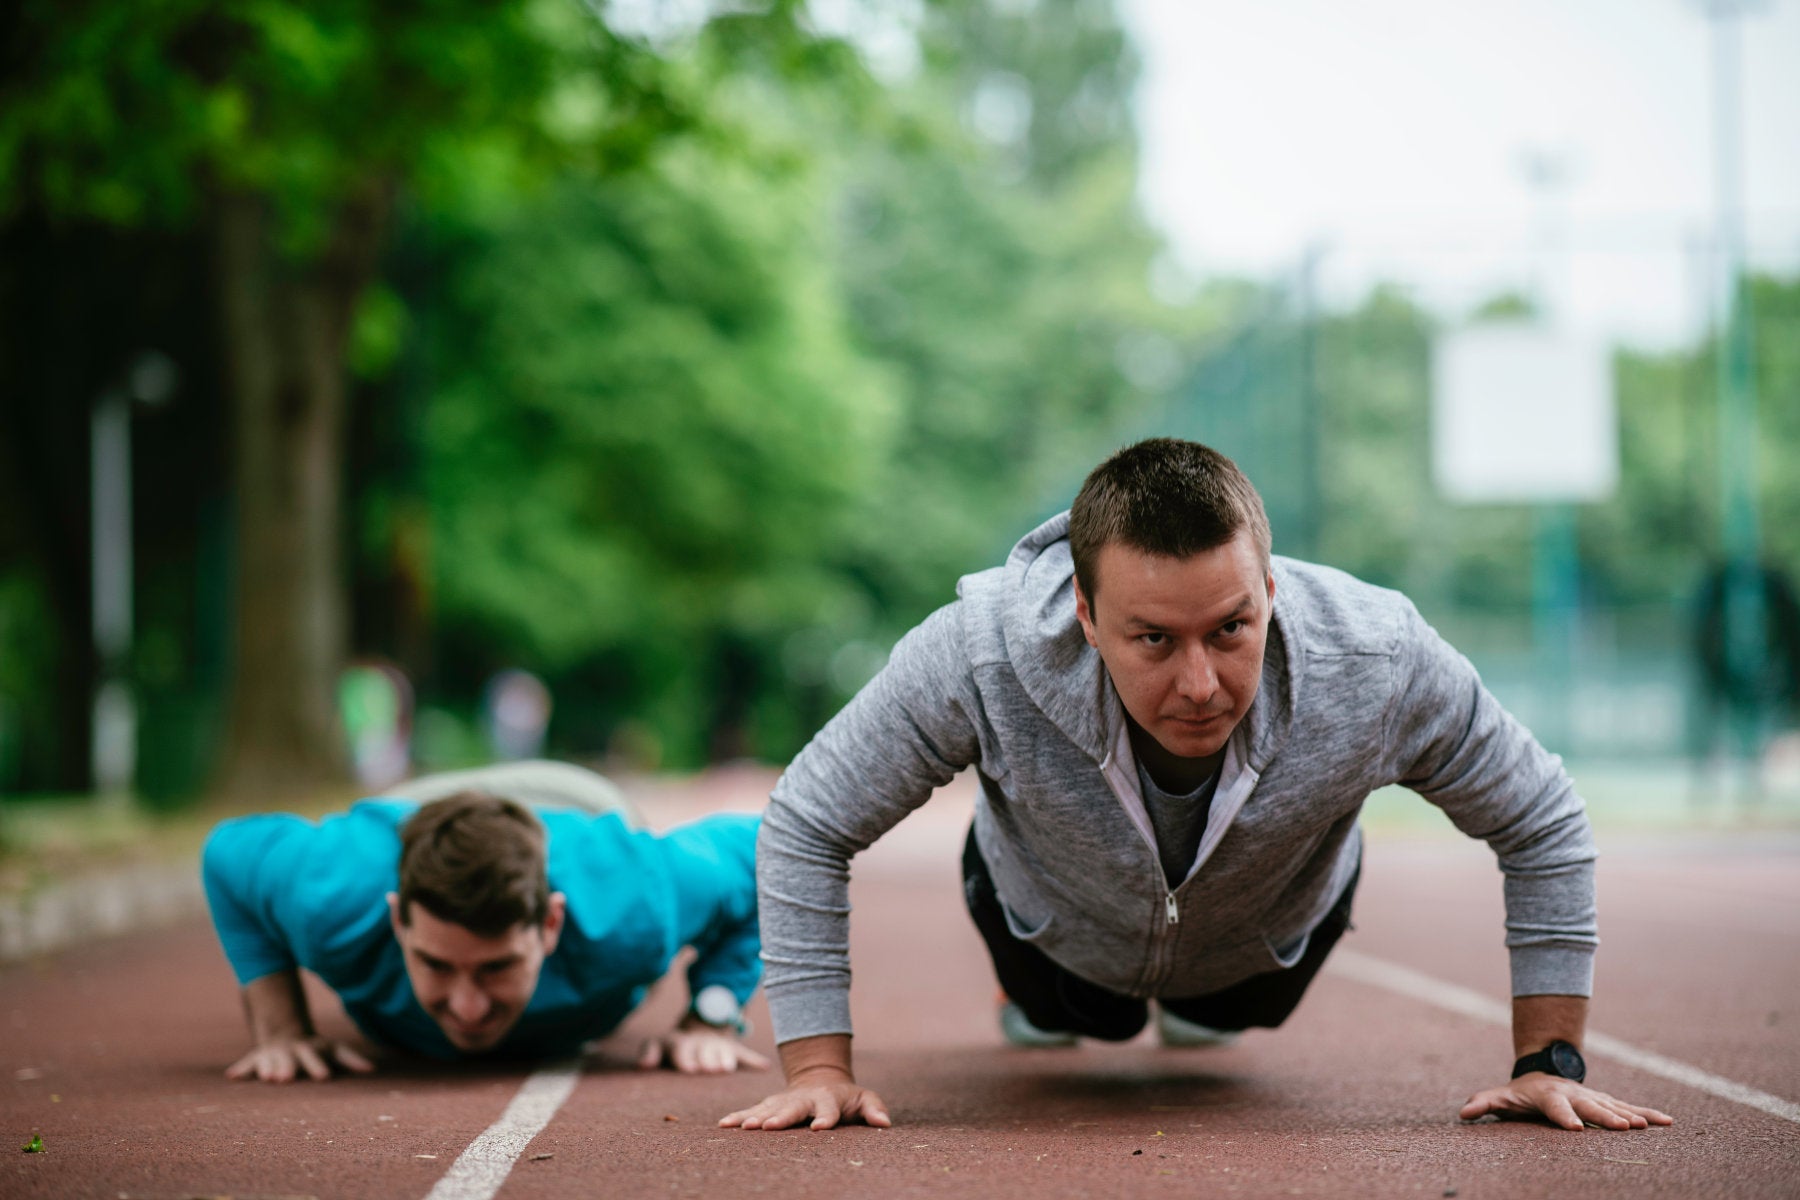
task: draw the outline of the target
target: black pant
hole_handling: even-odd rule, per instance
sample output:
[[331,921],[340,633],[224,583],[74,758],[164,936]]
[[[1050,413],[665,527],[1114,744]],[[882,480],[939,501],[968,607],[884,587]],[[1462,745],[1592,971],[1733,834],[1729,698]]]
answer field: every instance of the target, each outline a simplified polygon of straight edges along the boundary
[[[1040,949],[1014,938],[971,827],[963,855],[964,892],[968,909],[989,950],[1001,988],[1035,1027],[1048,1032],[1069,1032],[1102,1040],[1121,1041],[1138,1035],[1148,1020],[1147,1001],[1113,992],[1078,976],[1052,962]],[[1174,1016],[1224,1032],[1254,1027],[1276,1028],[1292,1013],[1328,955],[1350,923],[1352,900],[1360,874],[1360,866],[1330,911],[1313,931],[1306,950],[1294,967],[1258,974],[1217,992],[1195,997],[1161,997],[1158,1002]]]

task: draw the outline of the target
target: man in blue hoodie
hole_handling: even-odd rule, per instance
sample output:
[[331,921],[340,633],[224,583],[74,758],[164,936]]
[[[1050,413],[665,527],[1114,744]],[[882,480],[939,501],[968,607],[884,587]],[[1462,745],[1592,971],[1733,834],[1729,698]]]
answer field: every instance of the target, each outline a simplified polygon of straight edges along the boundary
[[1011,1041],[1126,1040],[1144,1027],[1153,1002],[1164,1043],[1193,1045],[1284,1023],[1347,925],[1362,858],[1358,813],[1371,791],[1395,783],[1413,789],[1493,850],[1504,875],[1515,1056],[1510,1082],[1477,1091],[1460,1113],[1540,1116],[1564,1128],[1639,1129],[1671,1118],[1586,1086],[1581,1054],[1596,937],[1592,838],[1584,807],[1564,769],[1484,690],[1472,666],[1433,631],[1404,597],[1328,568],[1271,555],[1269,524],[1254,486],[1228,458],[1193,442],[1157,438],[1122,450],[1091,473],[1071,507],[1019,541],[1004,566],[963,578],[957,597],[904,637],[883,669],[788,767],[766,811],[757,852],[770,1010],[788,1087],[721,1123],[760,1130],[891,1120],[883,1101],[852,1074],[846,891],[849,860],[968,766],[981,784],[964,860],[965,899],[1008,1000],[1002,1026]]
[[714,815],[659,835],[633,828],[604,779],[564,764],[526,763],[407,784],[404,797],[366,800],[317,822],[286,814],[251,815],[222,823],[203,851],[203,879],[217,934],[242,988],[254,1046],[226,1071],[231,1078],[278,1082],[374,1068],[359,1051],[316,1034],[298,972],[306,968],[338,993],[350,1018],[376,1042],[444,1060],[489,1053],[534,1058],[567,1056],[614,1029],[639,1003],[685,945],[697,951],[686,975],[693,1003],[675,1029],[644,1044],[638,1065],[710,1073],[768,1064],[742,1043],[741,1010],[761,977],[754,876],[755,817]]

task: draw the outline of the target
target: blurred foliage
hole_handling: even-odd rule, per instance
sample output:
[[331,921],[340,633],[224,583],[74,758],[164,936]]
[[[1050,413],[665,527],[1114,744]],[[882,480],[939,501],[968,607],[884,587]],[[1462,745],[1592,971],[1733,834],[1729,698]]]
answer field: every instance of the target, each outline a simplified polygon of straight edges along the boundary
[[[338,372],[355,381],[345,461],[353,652],[397,660],[414,678],[435,726],[466,725],[491,671],[525,665],[551,681],[558,699],[551,750],[586,757],[616,746],[673,765],[744,753],[786,757],[880,664],[884,647],[1066,494],[1150,398],[1179,379],[1182,356],[1215,315],[1155,301],[1147,285],[1158,246],[1136,211],[1130,92],[1137,68],[1109,0],[1008,3],[684,5],[493,0],[73,6],[27,0],[7,26],[8,60],[25,66],[0,85],[0,211],[15,221],[45,213],[66,229],[120,223],[178,238],[210,224],[223,196],[260,196],[288,264],[327,263],[353,212],[391,228],[380,278],[355,292]],[[157,707],[214,736],[221,680],[194,668],[219,571],[190,571],[190,596],[152,595],[139,630],[164,681]],[[206,364],[188,372],[204,393],[221,372]]]
[[[1442,321],[1395,288],[1377,288],[1353,309],[1301,320],[1280,296],[1268,296],[1248,324],[1256,339],[1246,350],[1234,342],[1206,357],[1187,402],[1199,409],[1195,433],[1240,456],[1277,512],[1302,473],[1303,439],[1312,439],[1317,465],[1317,531],[1314,545],[1296,547],[1297,529],[1276,527],[1278,547],[1313,556],[1436,605],[1475,610],[1528,610],[1532,600],[1533,511],[1526,505],[1447,505],[1432,484],[1429,429],[1431,343]],[[1649,352],[1620,347],[1613,356],[1621,467],[1619,490],[1606,502],[1580,505],[1577,511],[1584,599],[1598,608],[1689,605],[1705,571],[1722,554],[1714,337],[1691,348]],[[1800,279],[1752,279],[1758,408],[1759,498],[1765,559],[1792,574],[1800,570]],[[1297,408],[1287,363],[1309,361],[1315,419],[1298,429],[1282,424]],[[1477,310],[1475,320],[1529,315],[1529,303],[1504,295]]]
[[[491,669],[522,664],[548,678],[560,701],[553,742],[566,754],[624,744],[676,765],[743,753],[787,757],[879,664],[885,645],[951,595],[956,575],[988,565],[1024,524],[1067,502],[1066,489],[1179,366],[1134,381],[1120,358],[1148,337],[1168,360],[1193,341],[1203,318],[1152,299],[1147,278],[1158,245],[1134,210],[1135,151],[1127,104],[1134,65],[1109,4],[1067,3],[1036,25],[1011,7],[947,3],[921,12],[916,66],[887,83],[844,63],[802,77],[752,69],[727,76],[705,65],[733,48],[718,32],[662,31],[673,68],[715,78],[710,103],[737,121],[738,139],[687,138],[624,175],[571,168],[546,186],[420,198],[396,250],[393,275],[419,333],[378,394],[414,419],[391,433],[411,448],[374,473],[363,541],[370,570],[389,556],[412,494],[425,498],[435,685],[467,695]],[[984,130],[973,114],[979,93],[1000,73],[1025,99],[1013,127]],[[1081,138],[1059,142],[1061,93],[1076,91],[1090,112]]]
[[[344,212],[376,194],[392,200],[378,279],[356,292],[336,373],[354,382],[342,469],[352,652],[398,662],[418,685],[418,746],[428,767],[475,754],[481,686],[496,669],[528,667],[553,687],[552,753],[684,766],[723,756],[788,757],[880,663],[887,646],[1036,521],[1066,505],[1084,472],[1124,439],[1153,431],[1201,436],[1240,458],[1268,495],[1279,545],[1425,597],[1484,606],[1528,603],[1532,528],[1523,510],[1445,506],[1431,491],[1426,418],[1433,316],[1391,288],[1344,312],[1295,312],[1276,290],[1228,280],[1177,304],[1152,291],[1163,250],[1135,209],[1134,58],[1109,0],[686,4],[560,0],[270,0],[113,5],[27,0],[3,19],[9,69],[0,81],[0,222],[24,239],[48,222],[63,240],[39,264],[51,278],[70,247],[88,254],[60,306],[80,348],[90,326],[120,344],[173,346],[189,381],[160,433],[142,423],[138,674],[162,792],[193,785],[218,734],[230,600],[224,357],[205,304],[206,226],[222,196],[261,196],[287,262],[312,262]],[[1580,513],[1585,588],[1600,600],[1683,604],[1717,541],[1711,343],[1686,351],[1618,356],[1623,472],[1619,496]],[[40,488],[0,483],[0,788],[70,786],[31,778],[67,712],[85,705],[92,664],[66,651],[83,634],[78,535],[86,516],[76,488],[40,521]],[[1800,281],[1755,281],[1765,540],[1777,562],[1800,563]],[[48,365],[30,379],[45,403],[83,408],[101,380]],[[54,442],[69,472],[83,470],[82,417],[7,446],[17,461]],[[99,225],[131,225],[144,252],[114,270]],[[100,295],[130,286],[160,324],[101,308]],[[1486,315],[1519,314],[1523,301],[1501,296]]]

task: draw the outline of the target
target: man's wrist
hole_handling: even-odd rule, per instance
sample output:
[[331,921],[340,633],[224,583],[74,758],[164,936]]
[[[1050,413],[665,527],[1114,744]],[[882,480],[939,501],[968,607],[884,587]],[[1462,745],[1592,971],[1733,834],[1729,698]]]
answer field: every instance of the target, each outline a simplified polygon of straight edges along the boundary
[[849,1034],[826,1034],[785,1042],[779,1048],[784,1074],[790,1086],[802,1084],[854,1083]]

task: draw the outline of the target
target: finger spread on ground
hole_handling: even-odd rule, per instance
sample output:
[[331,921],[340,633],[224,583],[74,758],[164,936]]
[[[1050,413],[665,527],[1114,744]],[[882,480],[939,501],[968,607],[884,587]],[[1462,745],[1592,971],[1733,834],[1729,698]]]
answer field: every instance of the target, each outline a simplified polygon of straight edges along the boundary
[[302,1044],[296,1048],[296,1055],[301,1066],[309,1076],[316,1080],[329,1079],[330,1069],[324,1060],[312,1046]]

